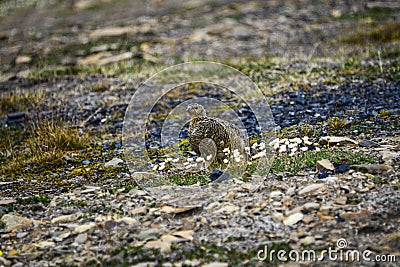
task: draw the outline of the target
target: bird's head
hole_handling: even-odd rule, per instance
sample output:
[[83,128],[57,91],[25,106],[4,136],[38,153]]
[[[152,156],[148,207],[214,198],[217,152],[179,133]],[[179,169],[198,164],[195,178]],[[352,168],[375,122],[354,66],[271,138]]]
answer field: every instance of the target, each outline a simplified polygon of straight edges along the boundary
[[199,104],[195,103],[191,103],[193,104],[189,104],[186,110],[189,114],[192,117],[190,118],[206,117],[206,112],[203,106]]

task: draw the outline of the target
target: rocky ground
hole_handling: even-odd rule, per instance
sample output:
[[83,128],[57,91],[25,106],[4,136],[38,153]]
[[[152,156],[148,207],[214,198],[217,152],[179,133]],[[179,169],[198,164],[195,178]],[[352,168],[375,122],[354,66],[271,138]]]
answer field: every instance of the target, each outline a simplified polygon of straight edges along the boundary
[[[399,75],[400,5],[393,1],[328,2],[312,3],[308,1],[187,1],[183,4],[176,1],[121,1],[84,0],[78,1],[1,1],[0,6],[0,87],[1,91],[0,200],[0,266],[245,266],[314,264],[331,265],[399,266],[400,260],[400,157],[399,136],[400,94]],[[210,183],[210,171],[202,173],[174,173],[174,179],[185,186],[160,188],[163,198],[149,194],[137,185],[123,154],[122,131],[125,112],[137,87],[150,76],[173,64],[198,59],[222,62],[240,70],[257,84],[268,101],[277,126],[275,134],[280,141],[272,145],[274,157],[269,174],[257,173],[257,166],[246,171],[242,177],[233,177],[220,183]],[[260,250],[315,250],[317,256],[330,247],[334,250],[339,244],[342,252],[369,250],[372,261],[330,260],[326,253],[323,260],[298,262],[271,257],[261,261],[256,256]],[[211,98],[227,100],[251,135],[258,133],[251,112],[224,93],[214,89],[208,91]],[[164,116],[157,108],[152,113],[148,142],[155,145]],[[156,106],[167,113],[182,102],[181,95],[169,95]],[[182,133],[180,147],[186,144]],[[179,199],[170,198],[173,191]]]

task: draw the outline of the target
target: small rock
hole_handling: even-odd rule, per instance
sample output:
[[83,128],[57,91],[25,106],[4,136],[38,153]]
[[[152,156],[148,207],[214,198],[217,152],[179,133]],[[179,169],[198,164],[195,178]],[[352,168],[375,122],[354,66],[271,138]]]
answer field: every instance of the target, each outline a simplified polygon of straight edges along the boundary
[[349,167],[352,169],[361,172],[365,173],[376,174],[384,174],[393,171],[393,167],[383,164],[362,164],[360,165],[353,165]]
[[48,241],[44,240],[46,241],[41,241],[38,245],[39,247],[43,249],[51,247],[54,247],[55,245],[55,243],[51,241]]
[[87,240],[87,233],[83,233],[81,234],[80,234],[75,238],[74,242],[78,244],[82,244],[86,242]]
[[81,190],[81,194],[83,194],[92,193],[97,191],[101,189],[100,187],[88,186],[86,186],[86,189],[82,191]]
[[295,224],[302,220],[304,216],[302,213],[295,213],[291,215],[287,217],[286,216],[283,220],[283,223],[288,226],[294,225]]
[[284,218],[283,214],[279,212],[276,212],[272,214],[272,219],[276,222],[282,222]]
[[135,219],[130,217],[125,217],[115,220],[118,222],[124,222],[126,224],[131,225],[136,224],[139,222]]
[[108,27],[94,30],[94,31],[90,33],[90,38],[93,39],[97,39],[103,37],[109,37],[125,35],[134,32],[136,29],[133,27],[128,26],[124,27]]
[[333,164],[328,160],[330,159],[323,159],[316,162],[316,167],[318,171],[321,170],[334,170],[335,168]]
[[335,199],[334,203],[340,205],[345,205],[347,202],[347,197],[340,197],[336,199]]
[[6,214],[0,219],[5,223],[5,232],[15,231],[24,227],[27,226],[31,225],[33,221],[30,219],[14,215]]
[[327,136],[323,136],[325,137],[321,137],[320,142],[319,140],[320,145],[345,145],[350,144],[355,145],[359,144],[355,140],[345,137]]
[[224,197],[224,200],[234,200],[235,196],[235,192],[233,191],[228,192]]
[[153,228],[151,229],[145,230],[139,233],[137,237],[139,240],[143,240],[145,241],[151,239],[157,239],[159,235],[159,230],[157,228]]
[[130,211],[130,214],[133,215],[143,215],[147,214],[148,210],[148,207],[144,206],[137,208]]
[[399,249],[400,247],[400,232],[395,232],[390,234],[389,234],[384,237],[380,242],[380,244],[388,246],[392,248],[396,248]]
[[305,224],[309,224],[310,222],[314,221],[314,217],[310,215],[305,215],[302,220]]
[[17,113],[13,113],[7,114],[7,120],[9,121],[18,120],[25,117],[26,115],[26,113],[22,112],[15,112]]
[[96,226],[96,224],[92,222],[91,223],[83,225],[80,225],[75,228],[74,231],[75,234],[80,234],[85,232],[89,230],[95,226]]
[[8,260],[3,257],[0,256],[0,262],[1,266],[7,266],[5,267],[11,266],[12,262]]
[[299,240],[300,245],[306,246],[315,244],[315,238],[312,236],[308,236]]
[[106,163],[105,163],[104,167],[108,168],[109,167],[117,167],[119,163],[123,163],[123,160],[118,158],[114,158],[111,160]]
[[310,193],[315,193],[323,190],[326,189],[325,184],[319,183],[321,184],[311,184],[305,187],[298,192],[299,195],[302,195]]
[[18,251],[15,249],[13,249],[8,252],[8,257],[10,257],[18,255]]
[[91,161],[89,160],[86,160],[82,161],[82,163],[83,165],[87,165],[91,163]]
[[281,198],[283,194],[281,191],[272,191],[270,194],[270,198]]
[[220,169],[214,169],[210,175],[210,177],[211,181],[216,182],[221,182],[230,178],[230,174]]
[[393,160],[400,156],[400,153],[396,152],[386,151],[382,151],[378,152],[382,155],[382,160],[386,163],[384,164],[389,165],[393,164]]
[[23,56],[18,56],[15,61],[16,64],[26,64],[31,62],[32,58],[30,56],[22,55]]
[[321,214],[325,215],[329,214],[329,213],[332,209],[333,207],[329,205],[324,205],[322,206],[321,206],[319,210],[321,213]]
[[349,171],[350,167],[350,165],[348,164],[339,164],[341,165],[336,165],[335,170],[335,172],[336,174],[341,173],[345,173]]
[[340,217],[348,221],[354,220],[355,221],[363,219],[367,217],[371,214],[371,212],[365,209],[364,209],[359,212],[345,212],[340,214]]
[[295,193],[295,187],[291,187],[287,189],[285,193],[287,196],[293,196]]
[[18,232],[17,234],[17,238],[23,238],[28,235],[28,232]]
[[359,146],[364,147],[378,147],[379,145],[379,144],[373,141],[369,140],[363,140],[359,142]]
[[1,200],[0,201],[0,206],[3,205],[7,205],[11,204],[16,203],[16,200],[14,199],[3,199]]
[[315,202],[308,202],[303,205],[303,209],[309,211],[314,210],[318,210],[320,208],[320,204]]
[[76,214],[63,215],[52,219],[51,223],[54,224],[61,223],[65,223],[72,222],[77,220],[81,214],[79,213],[74,213]]
[[318,172],[318,176],[316,176],[320,179],[323,179],[328,177],[329,175],[329,171],[325,169],[323,170],[322,170]]

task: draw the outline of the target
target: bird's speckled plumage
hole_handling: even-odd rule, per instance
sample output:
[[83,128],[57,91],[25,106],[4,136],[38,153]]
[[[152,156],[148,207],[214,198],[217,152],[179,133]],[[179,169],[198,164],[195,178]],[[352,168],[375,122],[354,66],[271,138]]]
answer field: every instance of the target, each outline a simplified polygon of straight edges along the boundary
[[235,125],[229,122],[220,119],[207,117],[206,111],[202,105],[195,103],[187,106],[187,111],[191,117],[188,133],[190,146],[198,155],[202,155],[199,146],[201,141],[208,138],[213,140],[215,144],[218,153],[221,153],[224,148],[228,148],[232,151],[236,149],[243,151],[246,138],[240,129]]

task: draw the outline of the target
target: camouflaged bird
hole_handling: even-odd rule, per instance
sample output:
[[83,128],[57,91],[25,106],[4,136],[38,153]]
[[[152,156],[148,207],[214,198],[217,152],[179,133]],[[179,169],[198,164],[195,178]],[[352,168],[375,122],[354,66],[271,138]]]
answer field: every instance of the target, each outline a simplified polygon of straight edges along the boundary
[[[213,145],[216,150],[216,154],[218,161],[221,161],[224,157],[223,149],[228,148],[233,152],[237,148],[239,152],[243,153],[246,138],[243,133],[235,124],[216,118],[207,117],[206,111],[202,105],[195,103],[188,105],[186,110],[191,117],[188,133],[190,146],[196,154],[203,157],[209,155],[208,152],[205,156],[203,151],[211,151],[214,149],[209,147]],[[211,139],[215,145],[203,141]],[[202,143],[204,148],[202,150]],[[204,146],[209,146],[205,148]]]

